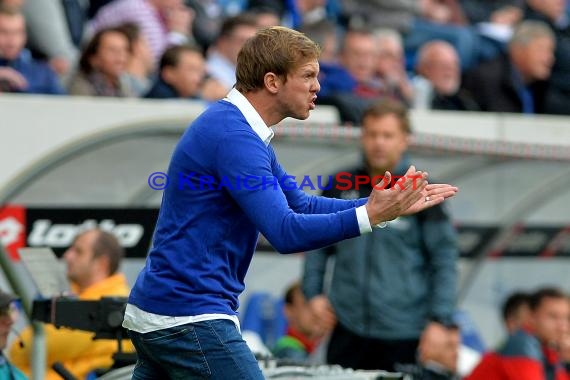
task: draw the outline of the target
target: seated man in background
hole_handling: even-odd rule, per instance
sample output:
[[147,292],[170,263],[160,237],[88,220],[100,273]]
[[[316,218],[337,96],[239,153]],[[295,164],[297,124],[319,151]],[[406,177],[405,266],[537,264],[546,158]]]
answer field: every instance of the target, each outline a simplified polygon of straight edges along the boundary
[[423,44],[434,39],[444,40],[452,44],[460,54],[463,69],[468,68],[477,63],[480,49],[480,40],[475,30],[467,25],[467,21],[458,0],[418,0],[404,1],[382,0],[343,0],[343,14],[347,17],[350,26],[358,25],[374,31],[380,28],[388,28],[395,29],[403,35],[406,52],[415,52]]
[[374,34],[368,30],[362,29],[349,29],[345,34],[341,45],[340,54],[340,62],[352,78],[353,84],[352,93],[360,99],[370,99],[374,100],[388,95],[380,82],[376,76],[376,66],[378,55],[378,51]]
[[276,343],[273,353],[275,357],[282,359],[288,359],[301,362],[306,361],[313,352],[318,344],[320,336],[317,332],[313,313],[311,311],[303,294],[301,286],[299,282],[295,282],[286,290],[284,310],[288,325],[286,335],[280,338]]
[[503,321],[509,335],[514,333],[523,327],[527,325],[530,315],[530,308],[529,304],[530,300],[530,295],[523,292],[514,292],[504,302],[502,310]]
[[208,51],[206,65],[206,69],[209,76],[219,83],[216,99],[221,99],[225,97],[228,91],[230,91],[236,82],[236,69],[238,54],[245,42],[250,38],[254,36],[258,28],[257,22],[254,16],[250,14],[245,13],[225,19],[221,27],[220,32],[215,42]]
[[527,324],[512,334],[500,350],[494,353],[487,354],[466,380],[566,380],[570,378],[559,355],[562,342],[568,336],[570,327],[570,303],[567,296],[561,291],[555,288],[543,288],[531,295],[529,300],[530,314]]
[[30,52],[24,48],[27,39],[26,32],[26,25],[24,17],[20,11],[15,8],[11,8],[4,6],[0,6],[0,93],[5,92],[47,94],[63,94],[64,92],[54,71],[47,64],[36,60],[32,58]]
[[[452,45],[444,41],[438,40],[434,40],[423,45],[419,51],[416,69],[418,76],[414,81],[416,88],[414,102],[415,108],[458,111],[478,111],[479,107],[468,91],[460,89],[461,81],[461,74],[459,57],[456,51]],[[418,88],[423,80],[427,87],[426,93],[424,93]]]
[[402,37],[398,32],[392,29],[380,29],[375,32],[376,46],[378,51],[376,61],[376,74],[387,94],[391,97],[409,105],[412,101],[414,97],[414,90],[407,76]]
[[534,113],[544,113],[544,105],[547,88],[554,60],[555,39],[554,34],[546,24],[536,21],[523,21],[516,29],[508,47],[508,54],[483,63],[466,74],[463,85],[474,97],[482,111],[491,112]]
[[545,103],[545,113],[556,114],[570,115],[570,107],[567,106],[570,102],[570,17],[568,13],[569,3],[562,0],[526,0],[525,15],[525,19],[543,21],[550,27],[556,37],[555,60],[552,70],[548,92]]
[[[92,229],[79,234],[70,248],[64,253],[63,258],[67,266],[67,275],[71,283],[73,292],[82,300],[96,300],[106,296],[117,296],[126,297],[129,293],[129,288],[125,276],[118,270],[124,251],[113,234],[96,229]],[[58,329],[51,325],[45,325],[47,352],[47,369],[46,379],[53,380],[61,378],[50,368],[54,363],[61,362],[66,369],[79,379],[84,379],[88,373],[96,369],[109,368],[112,364],[112,355],[117,351],[117,341],[103,339],[93,340],[94,333],[68,329],[64,328]],[[21,335],[21,340],[25,345],[13,344],[10,350],[10,357],[16,365],[29,375],[31,370],[31,356],[33,333],[29,326]],[[131,344],[123,345],[125,351],[135,351]]]
[[15,304],[16,297],[15,297],[0,290],[0,379],[19,380],[25,380],[26,376],[17,368],[8,361],[4,356],[3,351],[7,345],[8,336],[10,333],[13,325],[16,321],[18,314],[17,308]]
[[338,65],[325,65],[319,75],[321,90],[318,97],[320,104],[334,105],[338,109],[343,123],[359,124],[361,120],[363,111],[372,103],[377,100],[391,95],[376,75],[378,56],[378,50],[374,34],[367,29],[348,29],[342,40],[338,57]]
[[[321,54],[319,57],[320,72],[319,70],[319,82],[322,78],[322,75],[328,73],[328,69],[332,66],[337,69],[340,69],[338,65],[339,53],[339,43],[340,41],[337,30],[337,25],[328,20],[323,20],[316,23],[305,25],[299,30],[312,40],[316,42],[321,48]],[[321,89],[319,92],[319,96],[323,93],[323,87],[321,83]]]
[[159,76],[152,86],[150,90],[144,97],[159,99],[177,98],[200,99],[202,96],[202,87],[205,81],[206,71],[205,59],[199,49],[188,45],[181,45],[168,48],[163,55],[160,61],[159,70]]

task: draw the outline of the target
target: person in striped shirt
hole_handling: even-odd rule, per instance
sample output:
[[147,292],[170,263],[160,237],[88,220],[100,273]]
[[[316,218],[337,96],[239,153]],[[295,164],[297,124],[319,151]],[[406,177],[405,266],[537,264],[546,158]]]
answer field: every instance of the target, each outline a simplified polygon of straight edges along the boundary
[[113,27],[130,22],[137,24],[140,28],[151,49],[155,62],[159,60],[163,52],[171,45],[178,45],[193,42],[193,37],[191,32],[194,14],[192,10],[184,5],[183,0],[115,0],[100,9],[90,24],[90,29],[94,32],[104,28]]

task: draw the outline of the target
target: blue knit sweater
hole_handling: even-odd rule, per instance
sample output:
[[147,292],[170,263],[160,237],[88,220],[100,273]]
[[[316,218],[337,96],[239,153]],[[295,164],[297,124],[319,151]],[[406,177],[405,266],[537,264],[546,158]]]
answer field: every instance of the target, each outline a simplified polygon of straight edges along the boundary
[[169,186],[165,189],[153,240],[153,244],[145,265],[132,290],[128,302],[147,312],[171,316],[188,316],[212,313],[235,314],[238,308],[238,297],[244,288],[244,279],[254,252],[259,232],[263,233],[276,250],[282,253],[292,253],[319,248],[360,234],[355,209],[367,200],[337,200],[308,195],[292,186],[280,186],[281,179],[287,175],[278,162],[271,144],[267,146],[253,130],[237,107],[223,99],[209,107],[185,132],[174,151],[168,170]]

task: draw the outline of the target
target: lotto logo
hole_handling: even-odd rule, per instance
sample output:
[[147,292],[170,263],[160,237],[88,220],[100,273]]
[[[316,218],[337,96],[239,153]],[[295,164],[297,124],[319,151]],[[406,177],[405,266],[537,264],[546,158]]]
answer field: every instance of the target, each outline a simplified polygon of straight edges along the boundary
[[0,242],[5,249],[6,249],[13,260],[19,260],[18,249],[25,246],[26,236],[26,215],[24,207],[16,206],[10,206],[8,207],[0,208]]
[[46,219],[39,219],[34,221],[28,238],[28,245],[33,247],[40,246],[47,246],[55,248],[69,247],[77,235],[81,232],[89,229],[96,228],[112,233],[116,236],[119,242],[123,247],[128,248],[134,247],[138,244],[144,233],[144,227],[139,224],[117,224],[113,219],[105,219],[98,223],[95,219],[86,220],[79,224],[59,223],[54,223],[50,220]]
[[0,222],[0,242],[3,246],[7,246],[11,245],[17,241],[20,234],[24,229],[23,225],[14,217],[8,217]]

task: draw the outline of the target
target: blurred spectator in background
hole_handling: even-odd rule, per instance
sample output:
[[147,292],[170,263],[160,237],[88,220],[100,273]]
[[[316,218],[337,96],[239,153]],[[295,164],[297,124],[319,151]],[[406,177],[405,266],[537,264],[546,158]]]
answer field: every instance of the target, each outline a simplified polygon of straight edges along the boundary
[[30,52],[24,48],[26,41],[26,25],[24,17],[20,11],[16,8],[0,7],[0,92],[15,92],[45,94],[63,94],[64,92],[54,71],[45,63],[39,61],[32,58]]
[[[321,47],[321,54],[319,58],[320,71],[319,72],[319,81],[321,86],[317,100],[318,104],[329,105],[336,107],[339,112],[342,123],[357,124],[360,122],[362,111],[368,101],[363,101],[354,93],[357,83],[355,79],[341,63],[338,50],[338,37],[337,26],[328,20],[324,20],[319,22],[302,26],[300,31],[304,33]],[[364,50],[369,49],[365,47]]]
[[526,325],[512,334],[502,348],[498,352],[486,354],[481,362],[466,380],[568,380],[568,374],[560,358],[561,340],[569,335],[570,305],[568,298],[561,290],[554,288],[543,288],[531,295],[529,300],[530,316]]
[[340,63],[347,71],[356,83],[352,91],[356,95],[361,98],[375,98],[382,95],[380,84],[376,77],[376,68],[378,52],[374,35],[370,31],[362,29],[351,29],[346,32],[342,44],[340,54]]
[[513,25],[519,22],[522,18],[522,8],[524,4],[524,0],[460,0],[461,5],[469,22],[473,24],[489,22],[502,25]]
[[314,351],[322,334],[317,334],[314,317],[303,294],[300,282],[296,282],[286,289],[284,311],[287,322],[287,333],[277,341],[273,351],[275,357],[281,359],[287,359],[300,362],[305,362]]
[[83,34],[84,22],[83,11],[78,0],[56,1],[28,0],[0,0],[0,6],[21,10],[26,20],[27,32],[28,37],[27,44],[34,58],[48,61],[53,70],[60,75],[68,74],[76,63],[80,41]]
[[253,10],[260,8],[271,9],[278,14],[283,26],[289,27],[294,29],[298,29],[304,26],[325,20],[336,21],[338,11],[335,0],[249,0],[248,5],[248,9]]
[[457,0],[402,0],[398,1],[390,0],[341,0],[344,14],[351,27],[365,27],[371,30],[387,28],[394,29],[403,34],[406,53],[413,54],[424,43],[430,40],[437,39],[444,40],[452,44],[458,52],[461,58],[462,68],[467,68],[476,63],[479,52],[479,39],[475,31],[467,26],[467,21]]
[[200,99],[202,96],[202,87],[204,83],[206,74],[205,65],[205,61],[201,51],[197,48],[185,45],[181,45],[167,49],[161,58],[159,70],[159,76],[148,93],[145,96],[145,98],[168,99],[166,98],[179,98]]
[[[452,328],[457,279],[456,262],[458,255],[455,232],[448,216],[440,205],[414,215],[400,217],[388,223],[386,228],[374,230],[370,234],[345,241],[305,255],[303,290],[317,319],[317,326],[323,331],[334,329],[328,345],[327,362],[355,369],[379,369],[395,371],[398,364],[416,364],[418,356],[418,347],[455,347],[455,357],[458,342],[456,329]],[[410,163],[406,153],[411,131],[406,107],[397,101],[386,99],[371,106],[363,113],[361,141],[364,154],[363,165],[341,173],[345,181],[339,181],[336,175],[322,195],[333,198],[356,199],[369,193],[372,188],[371,182],[354,184],[358,176],[381,178],[387,170],[395,176],[403,175]],[[334,258],[335,262],[329,292],[325,290],[327,261]],[[421,352],[428,359],[433,358],[427,348]]]
[[461,4],[469,21],[477,31],[480,38],[480,45],[479,58],[483,61],[495,58],[498,55],[506,51],[507,44],[511,37],[515,26],[523,19],[523,8],[524,0],[461,0]]
[[231,17],[225,20],[215,44],[207,55],[207,72],[209,76],[219,82],[223,87],[223,91],[218,94],[218,98],[223,98],[230,90],[234,85],[236,81],[235,73],[238,54],[245,41],[254,36],[258,28],[256,18],[250,14],[242,14],[242,15]]
[[320,104],[334,105],[338,108],[343,122],[356,124],[361,121],[363,110],[376,100],[387,97],[404,102],[409,102],[413,96],[413,90],[406,76],[400,37],[395,31],[378,30],[378,36],[366,29],[349,29],[344,36],[339,57],[340,67],[333,65],[322,67],[321,81]]
[[8,336],[12,330],[12,327],[16,321],[19,314],[15,303],[17,298],[0,290],[0,379],[13,380],[26,380],[27,378],[23,373],[6,359],[3,352],[7,346]]
[[505,327],[509,335],[528,325],[530,314],[530,294],[522,292],[515,292],[508,297],[505,301],[502,308],[502,316]]
[[141,29],[143,35],[150,46],[156,63],[159,59],[169,45],[185,44],[192,41],[192,25],[194,14],[192,10],[184,5],[183,0],[115,0],[101,8],[92,21],[91,26],[94,31],[116,26],[130,22],[137,24]]
[[32,0],[2,0],[0,2],[19,3],[26,20],[28,37],[27,45],[35,58],[47,60],[54,71],[62,77],[74,70],[79,54],[79,48],[84,28],[84,13],[78,0],[56,1]]
[[570,70],[570,19],[566,9],[566,0],[527,0],[527,5],[524,18],[542,21],[548,24],[553,31],[556,38],[555,61],[552,71],[549,89],[545,102],[545,112],[555,114],[570,114]]
[[69,85],[69,93],[73,95],[96,96],[123,97],[129,97],[135,95],[131,89],[127,87],[126,70],[129,57],[129,41],[126,35],[121,28],[111,28],[101,30],[95,34],[84,50],[80,59],[78,71],[72,79]]
[[[347,31],[343,38],[338,59],[338,64],[334,62],[320,62],[320,68],[319,79],[321,87],[317,100],[319,104],[334,105],[339,111],[342,123],[356,124],[360,122],[363,111],[370,102],[382,95],[380,84],[375,75],[375,70],[377,51],[373,34],[367,30],[353,29]],[[320,34],[322,39],[327,38],[332,38],[335,29],[323,23],[320,30],[310,32],[314,34]]]
[[[323,70],[323,65],[327,66],[329,65],[338,63],[338,48],[339,42],[337,30],[335,24],[327,20],[321,20],[323,21],[301,26],[300,31],[318,44],[321,50],[321,54],[319,60],[321,71]],[[322,92],[322,87],[321,89],[320,95]]]
[[296,29],[297,29],[304,25],[310,24],[324,20],[327,18],[327,13],[325,8],[326,0],[293,0],[285,2],[285,8],[283,18],[283,25]]
[[524,21],[516,29],[508,47],[508,53],[490,61],[481,64],[470,72],[466,74],[463,87],[472,94],[479,105],[482,111],[525,113],[543,113],[547,85],[554,59],[555,40],[552,31],[545,23],[534,21]]
[[86,13],[89,20],[93,19],[100,9],[109,3],[113,1],[114,0],[90,0],[87,2],[89,2]]
[[281,25],[281,21],[279,13],[273,9],[269,7],[258,7],[250,10],[249,13],[251,13],[256,20],[258,28],[264,28],[268,27]]
[[219,32],[222,23],[224,19],[224,11],[216,0],[186,0],[185,2],[193,11],[195,16],[192,25],[192,33],[196,43],[205,50],[214,42]]
[[127,83],[127,87],[131,89],[134,95],[138,97],[144,95],[149,89],[151,85],[150,76],[154,73],[155,63],[149,45],[136,24],[128,23],[119,27],[128,38],[130,48],[129,53],[129,57],[127,61],[125,79]]
[[[128,296],[129,289],[125,276],[118,271],[124,252],[115,236],[109,232],[93,229],[79,234],[70,248],[64,253],[63,258],[66,264],[68,277],[71,283],[73,293],[77,295],[80,300],[97,300],[105,296]],[[50,368],[55,362],[59,362],[78,379],[85,379],[88,374],[95,369],[108,368],[112,365],[112,356],[117,350],[117,340],[100,339],[93,340],[94,333],[63,328],[59,329],[52,325],[46,323],[45,328],[47,355],[46,380],[55,380],[61,378]],[[31,357],[33,333],[30,326],[21,333],[21,339],[23,346],[15,342],[10,349],[10,356],[15,364],[29,374],[31,369]],[[126,340],[123,345],[125,352],[134,352],[134,347]]]
[[24,0],[0,0],[0,6],[3,8],[8,8],[14,10],[21,11],[22,8],[24,3]]
[[414,78],[415,91],[414,104],[414,108],[442,110],[465,111],[478,111],[479,107],[471,95],[466,91],[460,88],[461,82],[461,75],[459,58],[455,50],[452,45],[444,41],[435,40],[425,44],[420,48],[416,65],[416,70],[419,77]]
[[406,72],[406,66],[403,49],[402,39],[399,33],[391,29],[382,29],[376,31],[375,35],[376,39],[376,44],[378,51],[378,55],[376,67],[376,74],[380,79],[384,88],[386,93],[393,98],[403,102],[408,105],[412,103],[414,95],[414,91]]
[[439,22],[452,21],[457,24],[465,24],[464,17],[453,14],[448,5],[449,1],[438,2],[433,0],[403,0],[399,1],[383,0],[373,0],[369,1],[359,0],[341,0],[343,16],[347,18],[349,26],[356,27],[369,27],[373,29],[384,28],[396,29],[400,32],[405,33],[411,29],[415,18],[420,17],[426,20],[431,20]]
[[223,22],[226,18],[235,16],[243,11],[248,0],[185,0],[185,2],[195,13],[195,17],[193,23],[193,34],[197,44],[200,45],[205,52],[209,46],[214,43],[220,31]]

